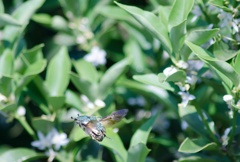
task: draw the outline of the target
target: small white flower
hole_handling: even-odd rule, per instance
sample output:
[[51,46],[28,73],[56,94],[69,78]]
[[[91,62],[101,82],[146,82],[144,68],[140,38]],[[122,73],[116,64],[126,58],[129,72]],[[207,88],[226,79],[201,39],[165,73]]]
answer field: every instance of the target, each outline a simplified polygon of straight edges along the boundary
[[96,46],[92,48],[90,53],[84,56],[84,59],[89,62],[90,62],[95,66],[101,65],[105,65],[106,63],[106,52],[98,47],[99,46]]
[[53,148],[53,146],[55,150],[59,150],[61,146],[65,146],[69,141],[66,134],[64,133],[58,133],[58,132],[54,127],[45,137],[44,134],[41,132],[37,132],[39,140],[35,141],[34,140],[31,144],[32,146],[37,148],[41,150],[48,150]]
[[43,133],[38,131],[37,134],[39,139],[40,140],[34,141],[30,144],[34,147],[38,148],[40,150],[45,150],[51,148],[51,144],[52,146],[51,141],[52,135],[50,133],[45,137]]
[[118,133],[119,129],[118,128],[114,128],[113,131],[114,133]]
[[96,100],[95,100],[94,104],[98,107],[100,108],[105,107],[105,104],[102,100],[98,99]]
[[26,110],[25,107],[21,106],[19,106],[17,110],[17,115],[22,116],[24,116],[26,114]]
[[224,132],[223,136],[221,138],[223,142],[222,145],[224,146],[228,145],[228,138],[229,140],[228,136],[232,128],[227,128]]
[[79,35],[78,37],[77,35],[76,41],[78,44],[82,44],[86,43],[87,40],[86,39],[83,35]]
[[188,63],[183,61],[184,60],[181,60],[177,62],[177,66],[182,69],[187,69],[188,67]]
[[224,95],[223,98],[224,101],[228,103],[231,103],[232,99],[233,101],[233,96],[231,95]]
[[64,133],[61,133],[59,134],[56,129],[53,129],[54,133],[54,135],[52,139],[52,143],[54,146],[55,150],[58,150],[62,147],[60,146],[64,146],[68,144],[69,140],[67,137],[68,136]]
[[0,102],[7,102],[8,101],[7,97],[0,93]]
[[80,97],[86,107],[90,109],[93,109],[97,107],[100,108],[105,107],[105,104],[102,100],[98,99],[95,100],[94,103],[90,101],[88,97],[85,95],[81,95]]
[[198,79],[196,75],[190,75],[192,76],[187,76],[186,79],[186,83],[190,83],[188,84],[193,85],[197,82],[197,78]]
[[180,104],[181,106],[186,107],[188,104],[188,102],[195,99],[195,96],[190,94],[188,93],[190,92],[178,92],[178,93],[181,97],[182,98],[182,102]]
[[179,70],[175,67],[173,66],[169,67],[168,67],[163,70],[163,74],[167,77],[173,74]]

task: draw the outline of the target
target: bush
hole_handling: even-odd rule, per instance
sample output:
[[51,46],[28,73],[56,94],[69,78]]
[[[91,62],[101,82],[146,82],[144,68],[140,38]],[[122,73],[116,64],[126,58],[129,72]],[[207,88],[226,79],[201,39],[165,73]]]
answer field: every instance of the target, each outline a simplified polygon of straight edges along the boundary
[[[106,0],[102,1],[60,0],[47,1],[43,0],[24,0],[4,1],[0,0],[0,124],[1,135],[0,158],[3,161],[126,161],[178,161],[182,162],[195,161],[239,161],[239,143],[240,75],[240,25],[239,1],[221,0],[202,1],[198,0],[173,0],[125,1],[113,2]],[[111,122],[115,123],[111,127],[105,126]]]

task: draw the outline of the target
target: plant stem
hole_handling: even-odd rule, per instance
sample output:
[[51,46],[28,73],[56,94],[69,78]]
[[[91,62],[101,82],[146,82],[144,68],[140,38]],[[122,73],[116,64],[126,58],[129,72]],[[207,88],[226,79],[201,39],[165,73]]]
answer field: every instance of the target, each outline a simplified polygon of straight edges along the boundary
[[18,116],[16,118],[21,124],[33,139],[37,139],[35,138],[35,134],[33,130],[27,122],[25,118],[26,117]]
[[233,112],[233,117],[232,126],[232,130],[230,135],[228,144],[228,148],[230,148],[233,142],[234,137],[236,129],[237,116],[238,110],[234,109],[232,110]]

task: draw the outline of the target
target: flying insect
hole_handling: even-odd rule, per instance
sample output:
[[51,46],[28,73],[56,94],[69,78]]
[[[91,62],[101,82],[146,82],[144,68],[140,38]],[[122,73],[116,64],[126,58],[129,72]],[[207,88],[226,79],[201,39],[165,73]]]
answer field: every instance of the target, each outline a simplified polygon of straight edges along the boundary
[[106,137],[106,128],[104,127],[108,127],[118,122],[123,118],[125,117],[128,112],[128,110],[126,109],[122,109],[113,112],[109,115],[105,117],[101,118],[94,116],[78,115],[76,118],[72,117],[70,118],[73,119],[74,119],[76,124],[78,124],[83,130],[85,132],[93,139],[99,142],[101,142]]

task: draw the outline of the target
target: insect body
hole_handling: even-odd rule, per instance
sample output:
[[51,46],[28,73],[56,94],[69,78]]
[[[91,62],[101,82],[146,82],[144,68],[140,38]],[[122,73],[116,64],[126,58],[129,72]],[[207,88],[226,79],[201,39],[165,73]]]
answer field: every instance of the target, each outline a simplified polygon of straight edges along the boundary
[[127,114],[128,110],[127,109],[123,109],[114,112],[107,116],[103,118],[99,118],[95,116],[80,116],[79,113],[77,118],[70,117],[75,120],[75,123],[79,125],[87,134],[91,136],[91,138],[100,142],[106,137],[106,131],[105,127],[111,126],[112,125],[118,122]]

